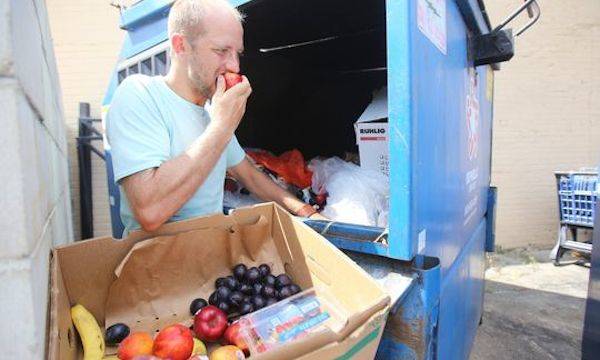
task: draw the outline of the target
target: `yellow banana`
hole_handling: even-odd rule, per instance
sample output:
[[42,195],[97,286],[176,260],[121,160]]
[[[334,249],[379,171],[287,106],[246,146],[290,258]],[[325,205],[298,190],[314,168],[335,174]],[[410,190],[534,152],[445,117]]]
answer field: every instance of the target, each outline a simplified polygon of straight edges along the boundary
[[81,338],[84,350],[84,360],[102,360],[104,356],[105,346],[103,335],[101,330],[95,318],[86,308],[79,304],[77,304],[71,308],[71,316],[74,324]]

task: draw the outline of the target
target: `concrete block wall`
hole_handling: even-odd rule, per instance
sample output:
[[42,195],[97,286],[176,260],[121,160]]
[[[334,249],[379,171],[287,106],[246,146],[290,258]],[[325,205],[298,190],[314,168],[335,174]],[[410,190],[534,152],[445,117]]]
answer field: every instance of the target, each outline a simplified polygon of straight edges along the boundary
[[[101,103],[108,85],[110,77],[122,45],[124,33],[119,27],[119,12],[117,8],[110,6],[110,1],[93,1],[47,0],[49,22],[52,32],[52,38],[57,61],[58,72],[63,94],[62,102],[67,126],[67,139],[69,158],[69,168],[72,199],[74,236],[80,240],[79,184],[76,139],[78,132],[78,114],[79,102],[89,102],[92,117],[101,118]],[[92,153],[92,167],[94,227],[94,236],[111,235],[111,230],[105,164],[99,157]],[[98,149],[103,150],[101,140],[93,143]],[[101,126],[97,123],[97,128],[101,131]]]
[[0,184],[4,185],[0,197],[0,304],[0,341],[1,357],[9,359],[40,359],[44,358],[48,286],[48,276],[49,254],[51,247],[73,241],[67,158],[67,145],[60,89],[53,50],[50,38],[46,7],[44,0],[12,0],[0,2],[0,106],[3,129],[0,133]]
[[[530,245],[552,246],[556,240],[558,223],[558,204],[553,171],[600,165],[600,73],[597,68],[600,63],[600,0],[577,0],[555,1],[541,0],[542,16],[537,24],[516,41],[516,55],[511,61],[502,65],[502,70],[495,73],[493,159],[492,182],[499,187],[496,235],[497,244],[506,248]],[[515,0],[494,0],[485,2],[493,24],[497,24],[523,1]],[[514,28],[521,26],[526,19],[519,19]]]

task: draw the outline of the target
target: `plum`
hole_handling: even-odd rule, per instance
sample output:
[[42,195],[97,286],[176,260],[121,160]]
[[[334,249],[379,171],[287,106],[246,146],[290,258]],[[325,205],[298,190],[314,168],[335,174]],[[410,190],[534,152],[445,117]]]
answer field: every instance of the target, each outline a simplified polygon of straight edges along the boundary
[[261,308],[265,307],[267,302],[266,303],[266,299],[259,295],[255,295],[257,296],[252,297],[252,305],[253,305],[255,310],[261,309]]
[[262,295],[266,298],[271,298],[275,297],[276,293],[274,292],[276,291],[274,287],[266,285],[265,285],[262,290],[261,295]]
[[225,279],[224,284],[224,286],[228,287],[231,290],[238,290],[240,285],[239,281],[237,281],[233,276],[229,276]]
[[261,278],[264,278],[269,275],[271,271],[270,267],[266,264],[261,264],[258,268],[260,275]]
[[190,312],[193,316],[194,315],[202,308],[208,305],[207,301],[205,299],[199,298],[197,298],[193,300],[190,305]]
[[247,295],[252,295],[254,290],[254,289],[251,285],[243,283],[242,283],[239,290],[244,294]]
[[251,285],[259,281],[260,277],[260,273],[258,269],[259,268],[253,267],[249,269],[248,270],[245,275],[245,282]]
[[218,302],[218,298],[217,293],[215,290],[210,296],[208,301],[210,305],[214,305],[216,306]]
[[283,287],[278,291],[278,296],[277,296],[279,300],[282,300],[292,295],[292,293],[289,287],[287,286]]
[[220,277],[215,280],[215,288],[217,288],[224,285],[224,282],[226,278],[224,277]]
[[241,315],[245,315],[254,311],[254,307],[253,307],[252,303],[248,302],[246,304],[246,302],[241,305],[239,310]]
[[117,323],[107,328],[105,336],[106,343],[111,344],[118,344],[128,336],[130,332],[130,328],[125,324],[121,323]]
[[268,298],[267,299],[266,306],[269,306],[278,302],[278,300],[276,298],[272,297]]
[[244,299],[244,295],[239,291],[235,291],[231,293],[229,297],[229,304],[234,307],[237,308],[239,307]]
[[275,287],[276,279],[273,275],[270,274],[263,278],[263,284],[270,286]]
[[290,289],[292,295],[294,295],[300,292],[301,292],[301,288],[297,285],[296,284],[292,284],[287,287]]
[[246,265],[242,264],[237,264],[233,269],[233,274],[235,278],[239,281],[241,281],[244,279],[247,269]]
[[217,298],[219,302],[227,302],[232,292],[233,291],[229,288],[225,286],[221,286],[216,290]]
[[290,278],[288,275],[284,274],[280,274],[280,275],[276,277],[275,283],[275,287],[278,289],[282,289],[282,288],[291,284],[292,283]]
[[217,305],[217,307],[223,311],[223,312],[228,313],[230,312],[230,307],[227,302],[228,301],[220,301]]
[[259,283],[255,283],[253,286],[253,295],[261,295],[264,287],[265,286]]

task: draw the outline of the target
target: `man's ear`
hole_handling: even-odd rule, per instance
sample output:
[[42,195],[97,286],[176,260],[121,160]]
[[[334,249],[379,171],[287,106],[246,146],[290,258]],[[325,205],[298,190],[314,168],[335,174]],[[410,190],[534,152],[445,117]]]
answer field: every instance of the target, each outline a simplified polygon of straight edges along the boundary
[[176,33],[172,35],[170,40],[171,44],[171,48],[174,53],[174,54],[179,55],[186,52],[186,46],[189,46],[188,45],[184,36],[180,34]]

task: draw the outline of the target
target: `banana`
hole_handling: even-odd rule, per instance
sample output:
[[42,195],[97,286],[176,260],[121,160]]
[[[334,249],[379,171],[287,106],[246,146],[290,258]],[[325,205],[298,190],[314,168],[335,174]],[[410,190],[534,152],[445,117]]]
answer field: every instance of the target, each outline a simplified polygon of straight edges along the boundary
[[74,324],[81,338],[84,350],[84,360],[102,360],[104,356],[105,346],[103,335],[101,330],[95,318],[86,308],[79,304],[77,304],[71,308],[71,316]]

